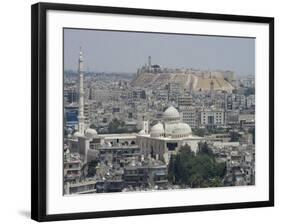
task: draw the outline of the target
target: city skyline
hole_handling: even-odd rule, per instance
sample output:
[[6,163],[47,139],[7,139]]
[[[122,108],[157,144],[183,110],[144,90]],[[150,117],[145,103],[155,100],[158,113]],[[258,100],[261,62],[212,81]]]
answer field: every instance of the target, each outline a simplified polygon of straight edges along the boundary
[[172,34],[167,34],[134,32],[110,31],[75,29],[64,29],[64,69],[77,71],[77,57],[80,47],[82,47],[86,64],[85,70],[99,72],[117,72],[136,73],[137,69],[146,62],[148,56],[152,56],[152,63],[169,68],[190,68],[208,70],[232,70],[236,75],[241,76],[254,75],[255,71],[255,39],[251,38],[227,37]]
[[[74,194],[79,195],[84,194],[117,192],[184,189],[196,188],[229,187],[255,185],[255,77],[239,78],[231,71],[214,71],[165,68],[153,63],[152,57],[148,57],[147,63],[138,67],[137,74],[134,79],[127,79],[121,74],[116,73],[105,75],[86,76],[84,70],[88,63],[85,59],[83,50],[80,48],[76,61],[78,62],[78,77],[71,75],[64,78],[64,92],[63,96],[64,104],[63,167],[64,195]],[[99,55],[103,56],[104,48]],[[105,64],[110,63],[108,58]]]

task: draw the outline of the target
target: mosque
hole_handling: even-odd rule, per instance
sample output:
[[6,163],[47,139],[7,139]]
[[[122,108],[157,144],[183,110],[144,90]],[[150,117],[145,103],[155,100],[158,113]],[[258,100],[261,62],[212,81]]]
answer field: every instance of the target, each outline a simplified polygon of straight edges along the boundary
[[149,129],[148,121],[143,121],[143,128],[136,136],[137,140],[136,141],[139,146],[144,157],[150,157],[155,159],[164,161],[167,165],[169,163],[169,159],[171,154],[177,153],[181,146],[188,144],[191,148],[192,151],[196,152],[198,148],[198,143],[204,139],[202,137],[194,136],[190,127],[188,124],[181,122],[180,114],[177,109],[171,106],[165,110],[162,116],[162,120],[160,121]]

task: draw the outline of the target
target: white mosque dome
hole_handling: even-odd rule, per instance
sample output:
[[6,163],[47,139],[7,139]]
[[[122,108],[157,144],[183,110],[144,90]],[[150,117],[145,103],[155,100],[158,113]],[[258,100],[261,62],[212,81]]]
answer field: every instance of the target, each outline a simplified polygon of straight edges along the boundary
[[185,123],[179,122],[177,123],[169,123],[165,125],[165,131],[166,137],[169,136],[173,138],[178,138],[187,137],[191,135],[192,133],[192,131],[189,125]]
[[97,131],[95,129],[89,128],[85,131],[85,136],[88,138],[93,138],[97,136]]
[[164,135],[165,131],[164,130],[163,124],[159,122],[157,124],[152,127],[150,133],[151,137],[159,137],[163,135]]
[[76,138],[81,137],[84,135],[78,131],[76,132],[75,132],[73,136]]
[[165,110],[163,114],[163,119],[166,120],[175,120],[180,118],[180,115],[178,111],[175,107],[171,106]]
[[145,130],[143,128],[141,131],[140,130],[138,134],[141,135],[145,135]]
[[172,133],[178,135],[182,136],[186,136],[192,134],[192,132],[191,128],[188,124],[184,123],[177,123],[179,124],[175,125],[172,131]]

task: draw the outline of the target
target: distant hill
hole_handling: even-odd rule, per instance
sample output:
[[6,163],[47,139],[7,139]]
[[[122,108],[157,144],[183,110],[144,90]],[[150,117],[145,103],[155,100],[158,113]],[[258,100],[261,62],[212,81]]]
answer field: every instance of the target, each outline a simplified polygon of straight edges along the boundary
[[231,92],[234,88],[230,82],[224,76],[223,72],[213,72],[210,76],[210,73],[198,72],[182,72],[162,73],[164,72],[158,73],[150,73],[146,72],[138,74],[134,80],[130,84],[137,87],[148,87],[146,86],[157,87],[164,86],[169,83],[179,83],[184,89],[196,91],[206,91],[210,90],[212,85],[213,85],[214,90],[223,90],[229,92]]

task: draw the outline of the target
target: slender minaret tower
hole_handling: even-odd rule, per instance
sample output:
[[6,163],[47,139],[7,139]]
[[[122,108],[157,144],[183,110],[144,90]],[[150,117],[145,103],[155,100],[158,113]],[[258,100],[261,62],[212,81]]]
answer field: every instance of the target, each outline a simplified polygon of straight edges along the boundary
[[79,113],[78,115],[79,125],[78,129],[79,133],[83,134],[84,135],[85,128],[85,124],[84,107],[84,84],[83,63],[83,59],[82,50],[80,46],[79,59],[79,65],[78,69],[79,77]]
[[148,65],[150,69],[151,66],[151,56],[149,56],[148,59]]

